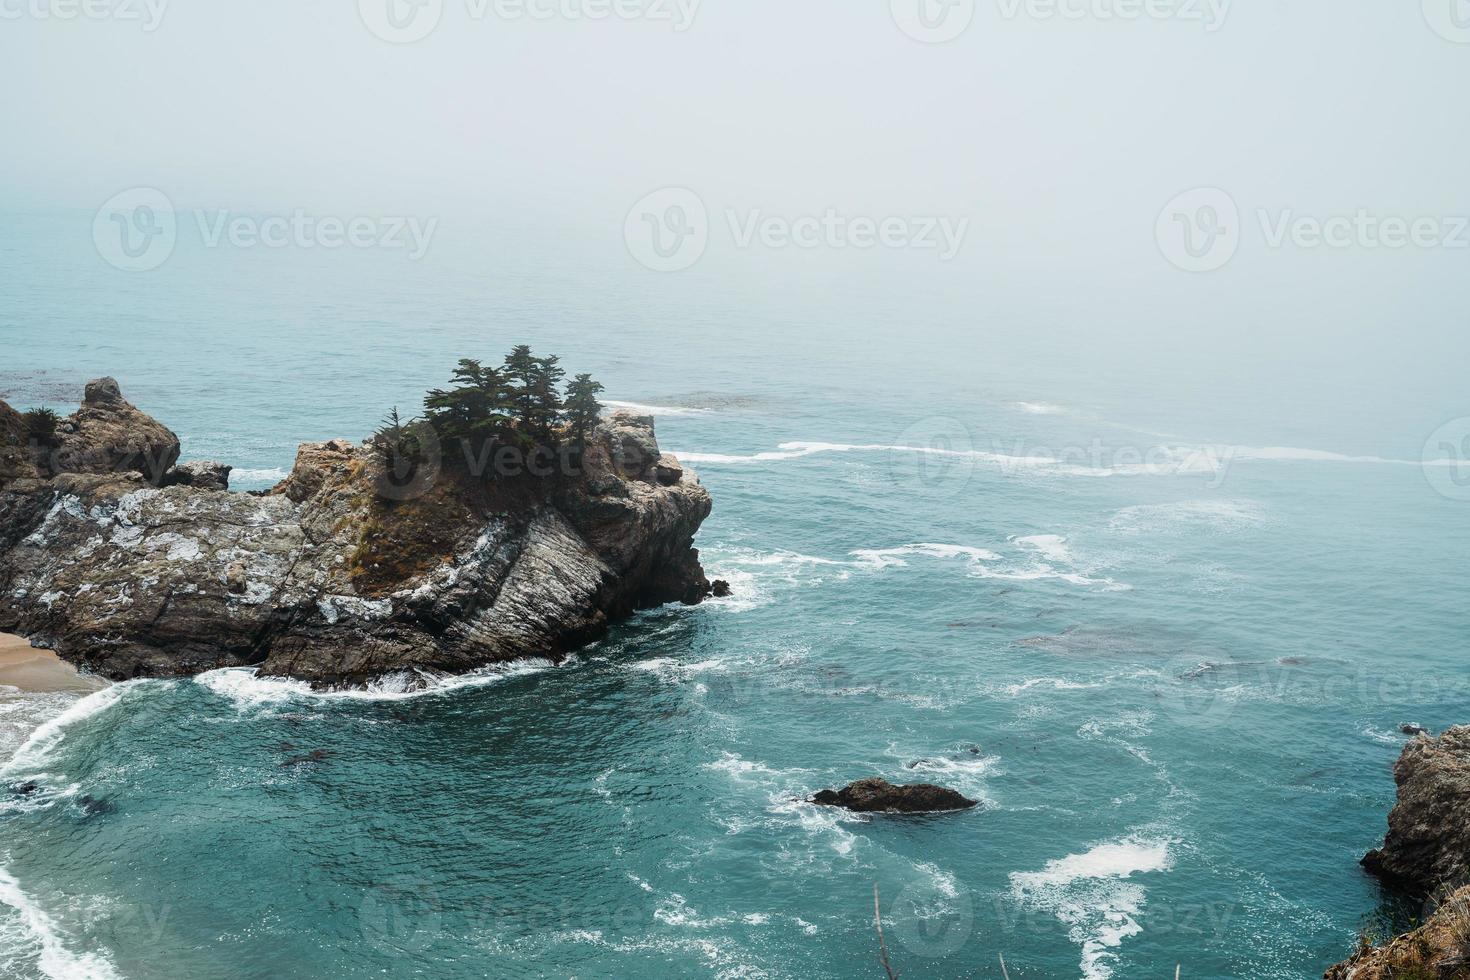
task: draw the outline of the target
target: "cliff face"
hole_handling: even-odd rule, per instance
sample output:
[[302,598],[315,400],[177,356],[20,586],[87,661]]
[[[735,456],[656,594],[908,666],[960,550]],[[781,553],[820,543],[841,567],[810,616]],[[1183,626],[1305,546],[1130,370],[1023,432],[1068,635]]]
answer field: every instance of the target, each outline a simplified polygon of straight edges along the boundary
[[1362,860],[1363,866],[1395,888],[1419,898],[1429,898],[1436,911],[1423,926],[1380,947],[1361,949],[1354,957],[1326,971],[1326,980],[1387,980],[1391,978],[1470,978],[1470,888],[1465,887],[1470,881],[1470,726],[1452,728],[1436,739],[1420,735],[1406,745],[1394,769],[1398,801],[1389,816],[1389,829],[1382,847],[1369,852]]
[[1417,737],[1407,744],[1394,768],[1398,801],[1389,816],[1389,829],[1382,847],[1369,852],[1363,859],[1364,867],[1387,882],[1417,895],[1424,895],[1444,886],[1470,883],[1470,726],[1451,728],[1438,738]]
[[318,684],[352,684],[402,670],[458,671],[526,656],[556,657],[599,635],[611,622],[638,609],[671,601],[699,602],[710,590],[691,543],[712,502],[694,474],[658,452],[651,418],[617,413],[592,434],[578,463],[547,476],[472,477],[436,458],[400,487],[368,445],[337,441],[302,446],[290,477],[263,496],[222,492],[220,480],[198,478],[202,464],[170,469],[179,452],[158,439],[167,430],[122,400],[114,382],[75,428],[88,440],[87,451],[57,455],[77,471],[0,480],[0,630],[20,633],[101,674],[115,678],[186,675],[223,666],[259,665],[264,673],[300,677]]

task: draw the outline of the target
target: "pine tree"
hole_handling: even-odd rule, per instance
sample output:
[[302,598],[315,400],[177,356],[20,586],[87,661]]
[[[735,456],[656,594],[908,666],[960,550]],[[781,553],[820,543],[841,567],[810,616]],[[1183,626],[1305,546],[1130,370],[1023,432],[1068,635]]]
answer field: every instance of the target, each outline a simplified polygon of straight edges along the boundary
[[539,367],[538,362],[528,345],[518,345],[505,357],[503,370],[508,382],[508,394],[520,426],[519,435],[523,442],[530,443],[535,430],[537,397],[536,386]]
[[531,426],[534,434],[545,444],[551,444],[556,429],[561,425],[563,404],[558,390],[566,372],[559,367],[557,355],[537,359],[530,392]]
[[585,373],[577,375],[567,386],[565,405],[565,413],[571,433],[579,450],[585,446],[586,437],[598,424],[602,408],[596,396],[605,389],[602,384],[593,380],[590,375]]

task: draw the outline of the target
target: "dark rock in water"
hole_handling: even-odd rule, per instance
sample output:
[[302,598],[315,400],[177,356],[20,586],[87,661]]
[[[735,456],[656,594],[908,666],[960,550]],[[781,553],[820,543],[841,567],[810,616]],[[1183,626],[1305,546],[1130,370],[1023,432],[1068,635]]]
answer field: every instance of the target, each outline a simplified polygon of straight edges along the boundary
[[88,795],[84,795],[77,800],[77,804],[87,816],[94,816],[103,815],[115,812],[116,808],[111,802]]
[[1402,734],[1413,736],[1424,735],[1428,735],[1428,729],[1420,725],[1413,723],[1404,723],[1399,726]]
[[296,756],[286,760],[279,764],[283,767],[301,764],[322,762],[332,757],[333,753],[329,750],[321,749],[317,749],[305,754]]
[[35,781],[26,781],[11,786],[10,791],[13,795],[20,796],[29,796],[36,792],[40,789],[40,784]]
[[1470,726],[1452,727],[1437,738],[1416,737],[1405,746],[1394,770],[1398,799],[1388,819],[1389,829],[1382,847],[1369,852],[1361,861],[1365,868],[1388,883],[1420,897],[1443,887],[1456,887],[1470,880],[1470,806],[1465,805],[1470,796]]
[[168,471],[164,479],[164,485],[173,486],[187,486],[205,490],[228,491],[229,475],[233,468],[231,465],[212,461],[199,461],[195,460],[179,464]]
[[979,746],[971,746],[968,750],[970,754],[975,755],[979,755],[982,751]]
[[718,598],[724,598],[732,595],[732,589],[729,583],[724,580],[715,580],[711,586],[711,596]]
[[941,812],[972,808],[979,804],[953,790],[929,784],[894,785],[880,778],[868,778],[853,783],[838,791],[823,790],[813,796],[810,802],[820,805],[841,807],[857,812],[882,812],[915,813]]
[[483,481],[449,465],[423,468],[406,487],[392,484],[373,446],[340,440],[301,446],[290,476],[265,495],[223,493],[191,483],[154,486],[178,459],[178,437],[124,400],[115,381],[89,383],[83,407],[58,427],[57,472],[0,470],[0,631],[43,636],[61,658],[111,679],[186,676],[221,667],[258,666],[262,675],[302,677],[318,686],[359,685],[386,674],[414,670],[455,673],[525,657],[561,658],[637,610],[673,602],[700,603],[712,592],[692,540],[712,507],[708,492],[687,467],[669,484],[671,458],[659,452],[651,418],[616,412],[589,435],[575,465],[542,478],[526,473]]

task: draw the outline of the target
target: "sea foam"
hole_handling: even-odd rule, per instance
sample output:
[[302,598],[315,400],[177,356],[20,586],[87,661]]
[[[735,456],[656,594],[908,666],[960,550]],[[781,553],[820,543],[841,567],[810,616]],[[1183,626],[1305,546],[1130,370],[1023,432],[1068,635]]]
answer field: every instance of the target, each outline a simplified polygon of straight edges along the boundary
[[1070,927],[1068,937],[1082,948],[1080,968],[1084,980],[1106,980],[1113,976],[1117,947],[1126,939],[1143,931],[1136,918],[1145,903],[1144,885],[1129,879],[1136,874],[1166,871],[1172,867],[1171,840],[1130,836],[1096,845],[1086,851],[1050,861],[1038,872],[1013,872],[1010,877],[1013,898],[1023,905],[1053,914],[1060,921]]

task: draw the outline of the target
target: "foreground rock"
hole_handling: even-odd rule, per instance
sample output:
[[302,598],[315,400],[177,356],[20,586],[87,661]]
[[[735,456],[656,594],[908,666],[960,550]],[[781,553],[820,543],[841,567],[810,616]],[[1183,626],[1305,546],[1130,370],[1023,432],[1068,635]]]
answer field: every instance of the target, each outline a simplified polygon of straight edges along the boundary
[[1363,945],[1353,957],[1328,969],[1323,980],[1467,980],[1470,976],[1470,888],[1465,888],[1451,894],[1441,903],[1423,926],[1377,947]]
[[1470,883],[1470,725],[1448,729],[1440,738],[1416,737],[1406,745],[1394,769],[1398,800],[1388,818],[1389,829],[1382,847],[1369,852],[1362,861],[1365,868],[1391,885],[1421,897],[1444,886]]
[[968,799],[956,791],[929,784],[894,785],[880,778],[869,778],[855,782],[840,790],[823,790],[813,796],[810,802],[820,805],[841,807],[856,812],[881,812],[914,813],[942,812],[971,808],[977,805],[977,801]]
[[1327,970],[1326,980],[1388,980],[1392,978],[1470,978],[1470,887],[1470,834],[1470,727],[1455,727],[1436,738],[1419,735],[1406,745],[1394,769],[1398,801],[1389,816],[1389,829],[1382,847],[1369,852],[1362,860],[1363,866],[1391,887],[1419,899],[1428,898],[1438,908],[1422,927],[1375,948],[1365,943],[1353,957]]
[[171,471],[179,447],[171,432],[124,401],[114,381],[89,383],[87,400],[61,439],[76,452],[56,454],[70,470],[0,479],[0,630],[17,633],[111,679],[186,675],[225,666],[258,665],[265,674],[301,677],[320,685],[353,684],[403,670],[455,671],[527,656],[560,657],[635,610],[672,601],[699,602],[711,591],[691,542],[712,504],[695,473],[683,467],[671,483],[669,458],[658,452],[651,419],[617,413],[590,436],[581,462],[550,477],[472,478],[437,459],[403,480],[393,479],[369,445],[337,441],[302,446],[290,477],[263,496],[218,491],[225,474],[207,465]]

